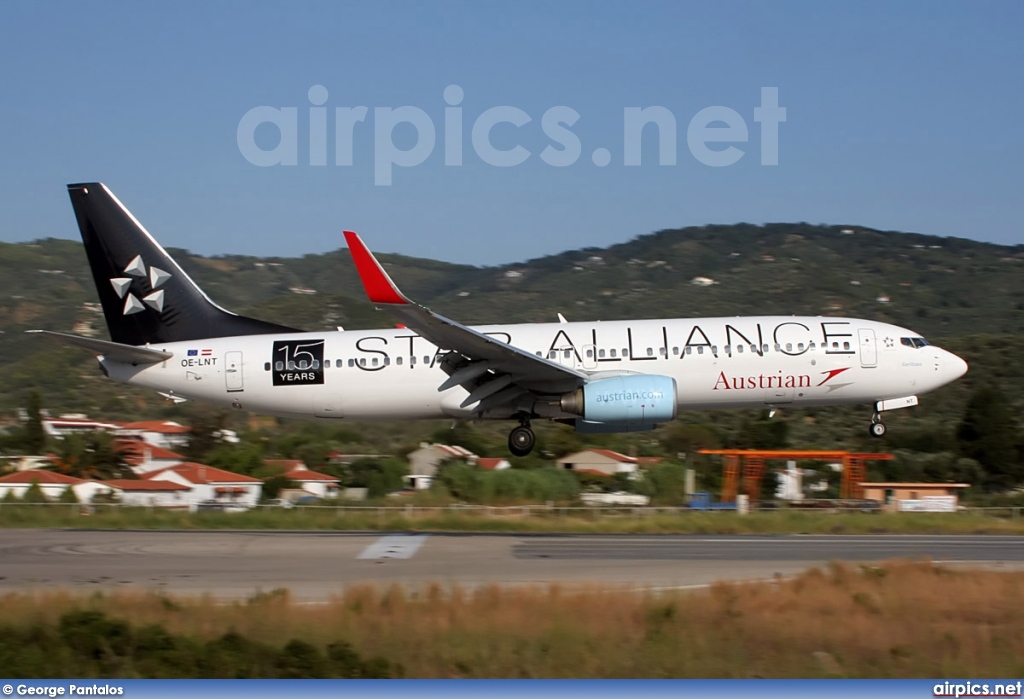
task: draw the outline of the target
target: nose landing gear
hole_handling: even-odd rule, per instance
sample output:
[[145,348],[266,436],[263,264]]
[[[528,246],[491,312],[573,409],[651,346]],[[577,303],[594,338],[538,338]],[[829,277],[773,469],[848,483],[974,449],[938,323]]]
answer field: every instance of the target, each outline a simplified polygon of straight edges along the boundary
[[536,441],[535,434],[531,428],[528,418],[520,418],[520,425],[516,427],[510,432],[508,440],[509,451],[515,456],[520,457],[527,456],[534,448]]
[[869,433],[872,437],[879,438],[883,437],[886,433],[887,429],[885,425],[881,420],[880,413],[876,411],[872,416],[870,425],[869,426]]

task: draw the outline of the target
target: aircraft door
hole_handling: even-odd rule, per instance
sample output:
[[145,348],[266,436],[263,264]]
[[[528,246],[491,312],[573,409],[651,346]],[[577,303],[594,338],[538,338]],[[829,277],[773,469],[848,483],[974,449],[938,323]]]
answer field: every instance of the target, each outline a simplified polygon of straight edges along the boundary
[[862,367],[873,367],[877,366],[877,352],[876,339],[874,330],[867,328],[862,328],[858,330],[860,359]]
[[592,370],[598,368],[597,353],[597,349],[595,345],[591,344],[587,344],[582,346],[581,350],[582,354],[582,365],[584,369]]
[[225,354],[225,376],[226,388],[228,392],[240,392],[244,390],[243,375],[242,352],[238,351],[232,351]]

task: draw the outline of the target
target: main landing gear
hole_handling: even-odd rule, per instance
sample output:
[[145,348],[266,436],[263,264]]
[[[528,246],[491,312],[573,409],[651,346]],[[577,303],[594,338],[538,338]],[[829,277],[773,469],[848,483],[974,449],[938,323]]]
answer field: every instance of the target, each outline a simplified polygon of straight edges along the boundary
[[869,426],[869,433],[872,437],[881,438],[886,434],[887,428],[881,420],[880,413],[876,411],[872,416],[871,422]]
[[531,428],[528,418],[524,417],[520,419],[520,425],[516,427],[510,432],[508,440],[509,451],[515,456],[520,457],[527,456],[533,449],[536,442],[536,438],[535,434]]

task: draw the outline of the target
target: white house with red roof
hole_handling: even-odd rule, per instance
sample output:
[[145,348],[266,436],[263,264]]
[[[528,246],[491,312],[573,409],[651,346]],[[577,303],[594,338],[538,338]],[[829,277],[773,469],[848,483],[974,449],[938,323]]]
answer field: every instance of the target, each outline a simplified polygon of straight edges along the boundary
[[185,457],[168,449],[150,444],[139,438],[118,438],[115,443],[118,449],[124,457],[125,461],[136,475],[140,475],[165,469],[186,461]]
[[149,444],[167,449],[184,448],[188,443],[191,428],[172,421],[149,420],[127,423],[122,425],[115,433],[119,436],[140,438]]
[[499,470],[503,470],[511,468],[511,463],[505,458],[480,457],[476,459],[476,464],[479,469],[492,471]]
[[251,508],[256,506],[260,498],[263,484],[260,479],[193,462],[184,462],[159,471],[144,474],[143,479],[174,482],[191,487],[190,509],[195,509],[201,503],[212,502],[244,508]]
[[657,457],[634,457],[626,455],[607,449],[589,449],[560,458],[556,462],[561,468],[577,472],[592,473],[606,475],[613,475],[619,473],[638,474],[640,467],[654,465],[662,460]]
[[113,432],[121,428],[120,424],[114,422],[93,420],[81,415],[69,415],[56,418],[50,417],[44,417],[41,422],[45,433],[49,436],[62,440],[67,434],[94,432]]
[[22,498],[34,482],[38,483],[42,493],[48,500],[57,501],[68,488],[72,489],[79,501],[85,503],[89,502],[96,493],[110,492],[108,488],[101,482],[81,479],[53,471],[34,469],[25,471],[19,471],[0,477],[0,499],[7,497],[9,493],[18,498]]
[[293,481],[304,491],[318,498],[337,498],[340,491],[340,478],[311,470],[301,461],[291,469],[282,475]]
[[101,483],[112,489],[123,505],[129,506],[192,509],[193,505],[192,486],[187,485],[171,480],[141,479],[137,480],[123,479],[111,479]]
[[436,475],[440,465],[446,461],[453,460],[462,460],[472,463],[476,461],[478,457],[468,450],[460,446],[425,443],[421,443],[419,448],[409,453],[408,457],[409,465],[409,475],[417,477],[422,476],[432,477]]

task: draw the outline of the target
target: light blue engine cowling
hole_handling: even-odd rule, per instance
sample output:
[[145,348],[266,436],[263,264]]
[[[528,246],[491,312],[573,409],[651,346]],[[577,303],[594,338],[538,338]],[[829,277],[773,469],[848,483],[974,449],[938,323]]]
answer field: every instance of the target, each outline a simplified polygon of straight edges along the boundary
[[603,432],[602,427],[614,427],[616,431],[635,431],[651,429],[674,418],[677,412],[676,395],[676,381],[670,377],[658,375],[638,375],[612,377],[591,381],[575,392],[563,396],[560,402],[562,410],[584,418],[576,421],[576,430],[583,432]]

